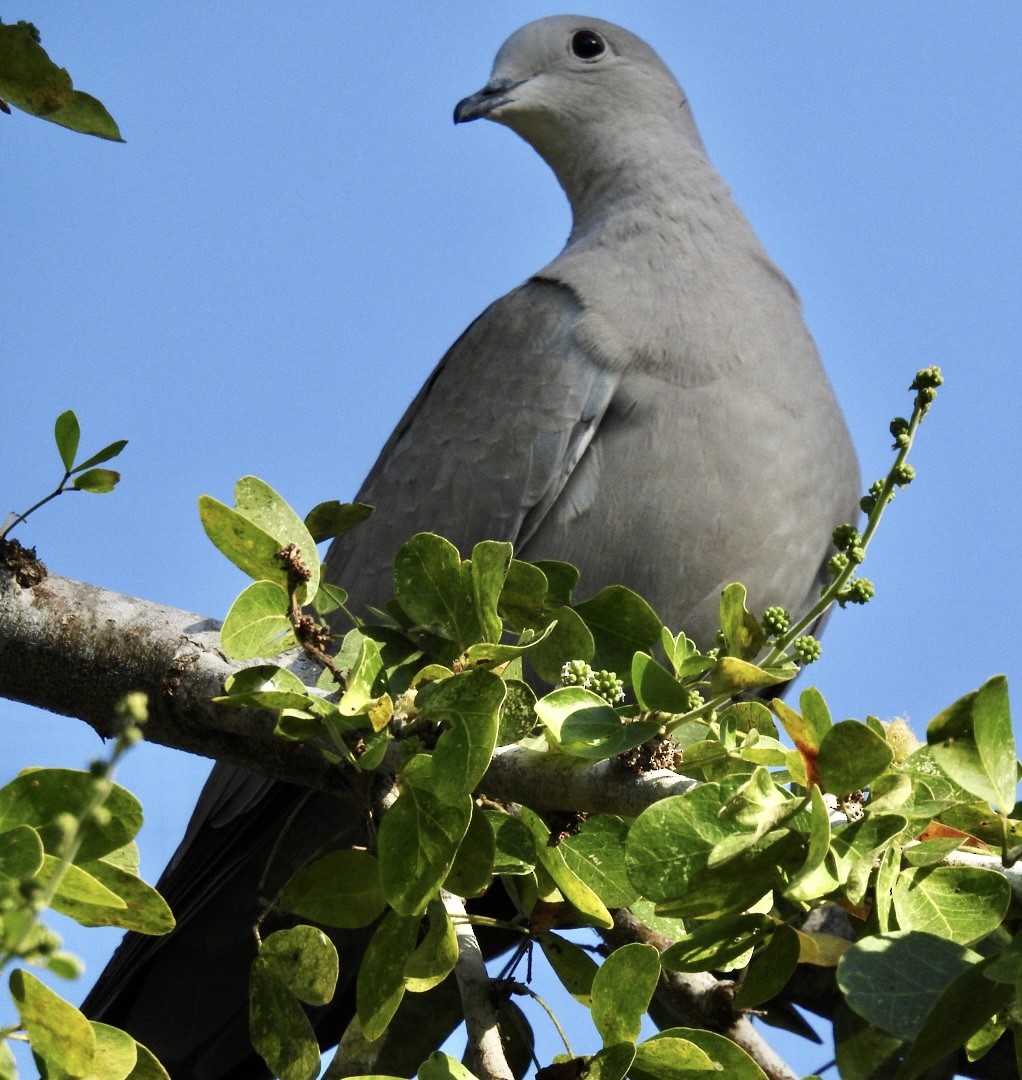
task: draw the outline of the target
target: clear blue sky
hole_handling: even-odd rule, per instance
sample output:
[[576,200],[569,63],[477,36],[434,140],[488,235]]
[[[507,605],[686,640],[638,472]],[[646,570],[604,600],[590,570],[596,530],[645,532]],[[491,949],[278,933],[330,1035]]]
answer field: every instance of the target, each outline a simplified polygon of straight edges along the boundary
[[[77,135],[18,113],[0,119],[0,228],[3,511],[24,508],[49,489],[60,473],[50,434],[56,414],[72,406],[82,419],[85,449],[125,436],[124,483],[112,497],[69,496],[18,531],[56,573],[221,618],[244,581],[205,539],[195,509],[200,492],[229,500],[236,478],[251,472],[273,484],[302,512],[321,499],[350,497],[418,385],[471,318],[559,251],[569,227],[566,201],[546,167],[514,134],[494,124],[452,125],[453,103],[485,83],[495,49],[520,23],[558,10],[536,2],[413,4],[23,3],[5,6],[4,21],[34,20],[53,59],[106,104],[120,124],[126,146]],[[1022,523],[1016,370],[1022,350],[1022,138],[1019,120],[1021,10],[1013,0],[750,4],[742,0],[604,2],[590,13],[628,26],[658,50],[689,93],[708,150],[771,253],[795,283],[859,449],[867,482],[888,468],[888,419],[910,408],[906,387],[917,367],[940,363],[948,380],[913,457],[920,479],[896,500],[867,564],[878,599],[833,618],[812,676],[839,716],[906,715],[920,733],[934,713],[996,672],[1007,672],[1020,709],[1017,550]],[[194,757],[145,746],[120,773],[149,811],[141,842],[144,874],[154,880],[178,840],[207,766]],[[0,702],[4,780],[26,764],[82,766],[99,746],[83,724]],[[117,933],[67,933],[95,976]]]

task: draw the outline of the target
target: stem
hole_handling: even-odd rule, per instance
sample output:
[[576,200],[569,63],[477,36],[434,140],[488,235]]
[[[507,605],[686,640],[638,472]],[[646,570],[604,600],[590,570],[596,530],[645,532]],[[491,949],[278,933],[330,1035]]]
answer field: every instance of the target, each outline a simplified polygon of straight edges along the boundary
[[[828,609],[861,564],[850,562],[825,590],[815,605],[793,626],[779,637],[769,653],[759,664],[763,667],[768,667],[782,657],[792,641],[815,623]],[[899,451],[884,481],[872,512],[868,515],[866,527],[862,534],[861,548],[866,551],[897,486],[893,479],[896,471],[905,462],[926,409],[916,404],[913,410],[905,442]]]
[[106,772],[101,779],[111,786],[97,787],[86,806],[77,816],[75,830],[66,843],[59,863],[42,893],[31,901],[30,915],[21,932],[8,946],[6,952],[0,956],[0,972],[19,955],[20,951],[35,925],[42,911],[48,908],[59,889],[61,883],[81,846],[84,823],[108,798],[112,785],[112,776],[114,767],[128,745],[123,739],[118,738],[110,755]]
[[555,1014],[545,1000],[541,997],[527,985],[515,982],[511,984],[511,991],[520,995],[529,997],[542,1008],[555,1028],[565,1048],[567,1056],[572,1058],[576,1056],[572,1048],[566,1033],[560,1024]]
[[12,521],[9,517],[8,521],[0,531],[0,540],[4,539],[17,525],[24,521],[33,513],[47,503],[66,491],[65,485],[71,476],[71,472],[66,472],[57,488],[25,511],[14,516]]

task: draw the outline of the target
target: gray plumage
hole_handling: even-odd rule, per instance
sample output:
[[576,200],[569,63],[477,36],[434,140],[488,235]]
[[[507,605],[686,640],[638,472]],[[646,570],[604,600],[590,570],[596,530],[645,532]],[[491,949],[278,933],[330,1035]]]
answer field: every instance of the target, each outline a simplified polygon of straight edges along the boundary
[[[526,25],[502,46],[486,88],[457,105],[456,121],[485,117],[507,125],[532,144],[553,168],[572,205],[573,229],[562,253],[527,282],[490,306],[449,350],[388,441],[357,497],[379,508],[367,525],[335,542],[328,559],[330,575],[366,604],[388,594],[391,558],[398,544],[420,529],[441,532],[466,553],[484,537],[511,540],[520,558],[563,558],[581,569],[580,596],[613,582],[628,584],[648,598],[668,625],[712,645],[721,588],[735,580],[745,583],[757,608],[779,603],[797,612],[813,601],[834,525],[855,518],[859,478],[851,443],[793,289],[768,257],[707,157],[682,90],[654,52],[633,34],[599,20],[563,15]],[[571,43],[580,30],[597,35],[606,47],[591,60],[574,56]]]
[[[562,254],[483,313],[448,351],[388,441],[357,497],[378,507],[370,521],[335,542],[328,556],[329,576],[351,592],[355,607],[382,606],[391,595],[390,568],[397,546],[418,530],[439,531],[466,553],[481,539],[510,539],[520,559],[559,558],[581,568],[580,598],[612,583],[628,584],[647,598],[670,627],[712,645],[720,590],[732,580],[747,584],[753,611],[773,603],[804,612],[816,597],[833,527],[855,518],[859,475],[849,437],[791,287],[767,256],[705,155],[684,94],[655,53],[634,35],[601,20],[562,15],[525,25],[501,47],[487,87],[457,105],[455,120],[492,119],[517,131],[549,162],[571,203],[574,225]],[[151,942],[130,934],[86,1005],[91,1015],[125,1027],[170,1063],[174,1079],[265,1075],[247,1050],[245,993],[258,882],[286,878],[299,854],[339,834],[349,844],[357,809],[219,764],[211,776],[183,844],[162,881],[182,926],[168,940]],[[345,981],[320,1034],[334,1039],[352,1010],[351,983],[365,935],[338,935]],[[375,1071],[404,1071],[400,1048]],[[276,846],[277,863],[266,870],[272,846],[286,827],[295,839]]]

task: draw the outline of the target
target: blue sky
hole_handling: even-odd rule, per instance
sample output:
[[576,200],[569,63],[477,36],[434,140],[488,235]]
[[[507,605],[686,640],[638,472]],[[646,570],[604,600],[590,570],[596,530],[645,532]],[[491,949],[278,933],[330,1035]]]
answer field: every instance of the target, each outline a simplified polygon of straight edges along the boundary
[[[51,57],[113,112],[128,143],[107,144],[19,114],[0,118],[3,419],[0,440],[3,511],[27,507],[60,478],[50,433],[55,415],[72,406],[82,419],[84,449],[128,437],[117,494],[66,497],[17,532],[56,573],[220,618],[244,582],[204,538],[195,507],[201,492],[229,500],[236,478],[251,472],[270,482],[303,512],[321,499],[351,497],[410,398],[450,343],[482,308],[554,256],[568,233],[568,205],[545,164],[515,135],[495,124],[452,125],[453,103],[484,84],[498,44],[521,23],[558,10],[534,2],[346,5],[22,2],[2,17],[35,21]],[[833,617],[812,676],[838,716],[906,715],[920,733],[933,714],[999,671],[1020,688],[1016,554],[1022,521],[1015,370],[1022,352],[1022,137],[1016,3],[742,1],[606,2],[591,11],[647,38],[687,89],[708,150],[773,257],[794,281],[858,446],[867,483],[888,468],[888,419],[910,408],[906,387],[918,367],[940,363],[947,381],[912,458],[920,477],[893,505],[865,567],[879,593],[872,605]],[[144,872],[154,880],[178,840],[207,767],[203,760],[148,746],[136,751],[120,773],[149,811],[141,842]],[[0,702],[5,779],[25,765],[82,765],[99,747],[82,724]],[[92,932],[67,936],[95,975],[118,935]]]

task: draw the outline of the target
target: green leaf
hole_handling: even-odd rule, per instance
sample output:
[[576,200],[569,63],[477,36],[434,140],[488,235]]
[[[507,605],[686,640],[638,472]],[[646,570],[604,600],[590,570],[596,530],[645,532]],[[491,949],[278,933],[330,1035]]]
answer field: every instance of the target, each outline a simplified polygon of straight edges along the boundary
[[648,603],[635,593],[623,586],[614,585],[603,588],[592,598],[574,606],[574,610],[583,620],[592,633],[595,642],[594,667],[613,671],[626,682],[630,680],[633,654],[637,651],[650,651],[660,637],[662,623]]
[[540,678],[553,686],[559,683],[562,668],[566,662],[573,660],[592,660],[595,649],[593,634],[579,615],[571,607],[563,606],[554,609],[549,616],[555,623],[553,629],[530,653],[530,661]]
[[365,1038],[370,1041],[377,1039],[385,1032],[400,1004],[405,991],[404,974],[406,965],[414,947],[420,920],[418,916],[404,916],[393,910],[381,921],[367,947],[359,971],[356,990],[357,1013]]
[[564,987],[575,999],[588,1008],[591,1004],[593,982],[599,967],[593,959],[590,953],[566,938],[552,932],[548,932],[539,936],[539,943],[544,955]]
[[991,804],[999,813],[1010,815],[1014,807],[1018,772],[1006,680],[1004,676],[994,676],[978,690],[966,695],[932,720],[927,729],[927,742],[935,761],[951,779],[971,793]]
[[[302,520],[281,496],[265,482],[254,476],[244,476],[235,485],[235,501],[237,512],[275,539],[279,549],[293,544],[298,550],[299,556],[309,572],[309,577],[297,590],[299,602],[308,603],[317,594],[320,577],[320,563],[315,548],[315,542]],[[286,584],[286,571],[282,584]],[[270,580],[280,580],[274,576]]]
[[9,981],[10,991],[35,1054],[57,1075],[86,1076],[91,1069],[95,1060],[97,1039],[92,1026],[82,1013],[26,971],[19,969],[12,972]]
[[272,972],[300,1001],[310,1005],[326,1005],[332,1000],[338,976],[338,954],[332,942],[322,930],[308,925],[300,925],[272,933],[261,942],[259,955]]
[[644,1077],[654,1077],[658,1080],[687,1080],[733,1074],[722,1072],[710,1056],[691,1041],[662,1034],[637,1046],[634,1062],[628,1075],[639,1080]]
[[174,929],[175,921],[169,906],[159,893],[135,874],[104,858],[81,863],[81,869],[119,900],[118,904],[98,903],[72,897],[62,888],[53,904],[54,909],[74,919],[83,926],[115,926],[151,935],[162,935]]
[[834,1013],[834,1029],[836,1060],[840,1077],[850,1080],[871,1080],[875,1077],[891,1076],[897,1067],[903,1042],[870,1024],[844,1004],[839,1004]]
[[473,897],[484,893],[492,881],[496,854],[495,839],[487,814],[473,802],[471,821],[444,884],[445,889],[462,897]]
[[[67,410],[56,417],[54,433],[56,445],[66,472],[70,472],[73,468],[80,440],[80,425],[74,410]],[[3,27],[0,31],[0,43],[3,42],[3,34],[10,33],[11,27]],[[5,82],[4,77],[0,73],[0,87]],[[3,45],[0,44],[0,56],[3,52]],[[9,97],[5,92],[0,96]]]
[[744,691],[761,689],[787,682],[794,676],[794,672],[768,670],[736,657],[726,656],[719,658],[711,671],[710,680],[710,689],[713,696],[724,694],[734,694]]
[[764,948],[754,957],[740,986],[734,1003],[737,1009],[749,1009],[769,1001],[780,993],[796,970],[800,954],[800,945],[798,933],[789,926],[782,924],[776,928]]
[[[53,824],[54,818],[66,812],[80,817],[94,796],[96,780],[87,772],[65,769],[34,769],[24,772],[0,789],[0,833],[23,823],[37,829],[47,854],[61,855],[65,837],[64,831]],[[136,798],[114,783],[103,804],[111,816],[103,825],[90,818],[81,828],[81,841],[75,861],[80,864],[123,847],[136,835],[142,824],[141,806]]]
[[319,616],[324,616],[342,607],[347,603],[348,597],[347,591],[321,578],[319,589],[312,601],[312,605]]
[[288,615],[290,605],[287,591],[275,581],[259,580],[246,587],[233,603],[225,619],[221,632],[221,645],[228,658],[240,661],[256,658],[276,656],[297,644]]
[[19,825],[0,834],[0,879],[24,880],[33,877],[43,866],[44,852],[42,842],[36,830],[26,825]]
[[342,928],[355,928],[370,925],[386,908],[377,860],[365,850],[353,849],[331,852],[305,865],[294,875],[281,892],[279,903],[285,910],[327,926]]
[[1011,1002],[1015,995],[1012,987],[995,984],[984,976],[988,961],[972,967],[951,981],[927,1015],[897,1074],[898,1080],[909,1080],[922,1074],[929,1068],[969,1040],[993,1016]]
[[277,539],[244,515],[207,495],[199,497],[200,517],[206,534],[216,547],[236,566],[253,579],[273,581],[286,590],[287,574],[276,555],[282,546]]
[[580,578],[579,570],[570,563],[556,560],[536,560],[533,565],[543,573],[547,582],[547,600],[552,605],[569,605],[575,588]]
[[79,979],[85,972],[85,962],[73,954],[61,951],[57,951],[47,955],[45,959],[45,966],[47,970],[61,978],[69,981]]
[[836,861],[837,875],[844,884],[845,897],[852,905],[861,902],[869,883],[875,861],[879,853],[904,833],[908,826],[907,818],[894,814],[872,814],[864,819],[842,826],[832,831],[831,851]]
[[537,865],[536,844],[530,829],[517,818],[499,811],[485,811],[486,817],[493,831],[495,843],[495,858],[493,872],[500,875],[518,875],[530,873]]
[[73,471],[78,473],[117,457],[123,450],[129,441],[121,439],[108,445],[76,466]]
[[840,722],[826,731],[820,744],[817,762],[823,789],[837,795],[844,795],[864,788],[884,771],[893,759],[893,752],[888,743],[859,721],[849,719]]
[[[725,1037],[710,1031],[680,1027],[663,1029],[641,1046],[645,1047],[662,1040],[683,1040],[694,1045],[704,1052],[714,1064],[718,1076],[733,1080],[767,1080],[766,1075],[741,1047]],[[661,1080],[657,1075],[636,1069],[632,1070],[634,1080]]]
[[623,1080],[628,1075],[635,1056],[635,1044],[627,1042],[604,1047],[595,1055],[587,1060],[584,1076],[586,1080]]
[[631,677],[632,685],[640,708],[671,713],[682,713],[688,711],[690,707],[689,692],[661,665],[646,652],[636,652],[632,658]]
[[826,861],[830,850],[831,832],[828,809],[818,786],[814,784],[810,790],[811,812],[807,815],[809,823],[809,847],[805,862],[789,883],[784,895],[798,901],[812,900],[834,891],[840,884],[827,868]]
[[74,489],[94,494],[108,493],[112,491],[120,479],[120,473],[113,470],[94,468],[81,473],[77,475],[72,485]]
[[725,639],[728,655],[743,660],[753,660],[761,650],[766,640],[766,635],[758,621],[746,608],[747,593],[745,587],[737,582],[727,586],[721,594],[720,609],[721,628]]
[[661,727],[657,721],[640,721],[625,723],[615,710],[601,696],[581,687],[563,687],[553,691],[537,701],[535,711],[560,750],[571,756],[594,760],[609,758],[643,743],[658,733]]
[[[418,1069],[418,1080],[477,1080],[476,1076],[458,1061],[440,1051],[435,1051],[429,1057]],[[361,1080],[369,1080],[368,1077]]]
[[472,813],[472,798],[467,793],[454,801],[444,801],[426,788],[405,782],[399,797],[384,816],[379,833],[380,877],[386,897],[397,912],[407,915],[419,915],[441,886],[449,873],[459,846],[468,829]]
[[656,949],[650,945],[634,942],[614,950],[601,966],[593,979],[591,1008],[593,1021],[603,1040],[604,1047],[623,1042],[635,1042],[639,1036],[643,1018],[649,1006],[660,975],[660,957]]
[[964,945],[979,941],[1000,926],[1011,899],[1011,888],[1004,876],[993,870],[966,866],[911,867],[901,872],[894,887],[893,899],[899,927],[904,930],[924,931]]
[[511,559],[499,598],[498,611],[514,629],[520,632],[527,628],[537,628],[542,624],[544,603],[548,585],[546,577],[540,569],[532,564]]
[[497,744],[501,746],[513,744],[528,736],[538,723],[535,711],[536,695],[529,685],[519,680],[507,679],[505,697],[499,712],[499,723]]
[[169,1075],[153,1054],[143,1045],[136,1043],[137,1060],[134,1068],[126,1080],[170,1080]]
[[279,1080],[313,1080],[319,1074],[320,1050],[312,1026],[297,998],[277,975],[274,964],[266,958],[257,957],[251,967],[249,990],[249,1016],[250,1034],[253,1046]]
[[430,901],[428,908],[429,929],[425,937],[415,949],[405,965],[405,987],[412,992],[424,992],[441,983],[453,969],[458,958],[458,941],[453,925],[440,900]]
[[550,831],[538,816],[526,807],[521,807],[521,819],[532,834],[539,863],[553,881],[564,897],[590,924],[610,929],[613,925],[613,919],[600,897],[569,868],[559,847],[549,845]]
[[625,845],[629,826],[620,818],[604,814],[588,817],[579,832],[564,838],[559,846],[567,866],[587,885],[593,890],[608,907],[628,907],[638,896],[638,892],[629,880],[625,858]]
[[374,507],[361,503],[341,503],[335,499],[317,504],[305,517],[304,524],[316,543],[333,538],[353,528],[369,517],[374,511]]
[[877,934],[864,937],[845,953],[837,967],[837,982],[851,1008],[873,1025],[903,1040],[915,1039],[926,1017],[951,982],[981,959],[978,954],[952,941],[917,931],[897,931],[886,935]]
[[445,726],[433,754],[433,793],[442,800],[454,801],[473,791],[485,773],[496,745],[499,722],[499,710],[504,698],[505,685],[499,676],[484,670],[470,670],[428,685],[419,692],[416,703],[425,719]]
[[65,69],[57,67],[39,45],[39,33],[32,24],[22,21],[15,24],[0,26],[0,96],[25,112],[76,131],[123,143],[115,122],[101,103],[86,93],[74,90],[71,78]]
[[655,901],[667,900],[684,894],[695,874],[706,865],[713,847],[733,830],[733,826],[720,819],[718,811],[723,800],[719,784],[708,783],[697,786],[684,795],[671,797],[652,804],[638,816],[628,834],[626,855],[630,879],[643,895]]
[[377,642],[371,638],[362,636],[358,654],[348,674],[346,688],[338,703],[338,709],[343,715],[354,716],[366,713],[380,698],[387,690],[386,672],[380,648]]
[[96,1039],[96,1050],[93,1066],[83,1080],[128,1080],[133,1077],[138,1057],[138,1045],[130,1035],[114,1027],[93,1021],[92,1026]]
[[403,610],[416,626],[457,644],[463,648],[481,639],[482,634],[470,585],[470,570],[463,566],[457,549],[448,541],[431,533],[419,533],[400,547],[396,555],[394,565],[394,583],[395,595]]
[[805,858],[805,840],[798,832],[779,830],[770,832],[750,846],[736,845],[733,856],[725,861],[721,856],[722,843],[714,848],[715,864],[708,865],[695,873],[685,893],[661,904],[658,909],[662,914],[704,918],[729,914],[746,910],[779,885]]
[[818,753],[824,738],[832,726],[830,715],[821,695],[813,688],[808,688],[800,697],[801,715],[780,699],[774,699],[771,703],[787,734],[800,750]]
[[753,948],[774,925],[766,915],[742,913],[694,923],[691,930],[679,937],[662,955],[661,960],[664,967],[671,970],[686,972],[697,972],[726,967],[734,960]]
[[513,549],[510,543],[494,541],[483,541],[473,546],[469,570],[472,595],[475,603],[476,613],[484,641],[498,643],[504,628],[498,612],[498,605],[510,563]]

